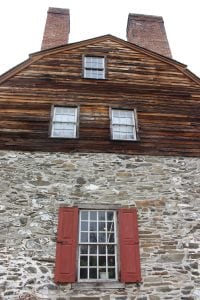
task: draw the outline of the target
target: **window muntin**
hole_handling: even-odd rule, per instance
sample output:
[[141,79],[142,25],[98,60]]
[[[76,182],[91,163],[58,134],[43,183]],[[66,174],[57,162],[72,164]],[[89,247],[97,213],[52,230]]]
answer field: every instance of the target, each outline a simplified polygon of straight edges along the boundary
[[78,275],[79,281],[83,281],[112,280],[117,280],[117,247],[116,224],[116,212],[109,210],[81,210],[79,217],[79,254]]
[[104,57],[86,56],[84,58],[84,78],[102,79],[106,78],[105,77],[105,59]]
[[51,135],[52,137],[71,138],[76,138],[77,134],[77,108],[75,107],[61,107],[57,106],[59,107],[54,107],[52,125],[52,130]]
[[136,133],[135,118],[134,111],[132,110],[128,110],[112,109],[112,139],[117,140],[136,140]]

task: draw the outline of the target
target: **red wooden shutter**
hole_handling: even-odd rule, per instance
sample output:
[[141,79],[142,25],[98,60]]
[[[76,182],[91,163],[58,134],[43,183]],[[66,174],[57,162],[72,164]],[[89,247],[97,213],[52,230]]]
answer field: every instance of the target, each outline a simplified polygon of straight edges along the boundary
[[120,251],[120,259],[121,270],[120,282],[140,282],[141,280],[140,262],[139,247],[138,231],[137,216],[137,211],[134,207],[129,209],[119,209],[119,229]]
[[78,207],[62,207],[59,209],[58,230],[57,237],[56,254],[55,277],[55,282],[66,283],[75,282],[76,276],[76,249],[77,245],[78,225]]

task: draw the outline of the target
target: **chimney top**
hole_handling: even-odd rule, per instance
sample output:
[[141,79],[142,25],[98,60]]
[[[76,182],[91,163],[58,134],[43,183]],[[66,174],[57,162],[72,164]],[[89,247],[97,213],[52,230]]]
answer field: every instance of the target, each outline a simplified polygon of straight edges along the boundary
[[60,8],[50,7],[49,6],[48,13],[61,14],[65,15],[69,15],[70,13],[69,9]]
[[127,40],[138,45],[142,47],[158,53],[165,56],[172,58],[172,56],[165,29],[163,18],[160,16],[151,15],[137,14],[130,13],[128,17],[127,30]]
[[[128,18],[128,24],[133,18],[134,20],[149,21],[160,22],[164,23],[162,16],[151,15],[139,14],[129,13]],[[127,26],[128,28],[128,25]]]
[[68,43],[69,34],[70,30],[70,13],[69,9],[68,9],[49,7],[47,14],[47,16],[45,28],[42,43],[41,50],[49,49],[50,48],[60,46],[65,44]]

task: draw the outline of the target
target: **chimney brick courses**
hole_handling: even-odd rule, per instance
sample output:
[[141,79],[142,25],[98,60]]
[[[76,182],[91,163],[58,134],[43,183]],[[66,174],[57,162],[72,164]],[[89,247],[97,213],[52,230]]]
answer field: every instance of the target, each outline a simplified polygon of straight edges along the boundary
[[146,15],[140,14],[129,14],[128,18],[127,29],[127,40],[137,45],[147,49],[158,53],[159,54],[172,58],[172,56],[165,29],[164,24],[163,18],[159,16]]
[[54,47],[60,46],[68,43],[69,34],[70,30],[70,14],[69,9],[55,8],[50,7],[48,10],[45,28],[43,38],[41,49],[42,50],[48,49]]

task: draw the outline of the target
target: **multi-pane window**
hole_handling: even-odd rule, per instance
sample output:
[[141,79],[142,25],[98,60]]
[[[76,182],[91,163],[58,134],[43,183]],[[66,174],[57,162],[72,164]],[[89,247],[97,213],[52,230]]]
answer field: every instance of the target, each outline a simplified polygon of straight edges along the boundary
[[112,121],[112,139],[117,140],[136,140],[136,126],[134,110],[128,110],[112,109],[112,117],[111,115]]
[[105,77],[105,59],[104,57],[90,56],[85,56],[84,59],[84,78],[102,79],[106,78]]
[[79,216],[79,256],[78,277],[80,281],[89,280],[117,280],[117,256],[116,217],[116,212],[109,210],[81,210]]
[[77,108],[75,107],[64,107],[56,106],[58,107],[54,107],[53,114],[51,137],[72,138],[76,138],[77,134]]
[[[56,244],[55,283],[73,283],[77,281],[84,282],[98,282],[98,285],[104,281],[119,281],[123,283],[140,282],[141,280],[140,262],[138,233],[137,216],[137,211],[135,207],[130,208],[108,209],[80,209],[77,207],[63,207],[59,207],[58,230]],[[118,272],[120,275],[118,279]]]

